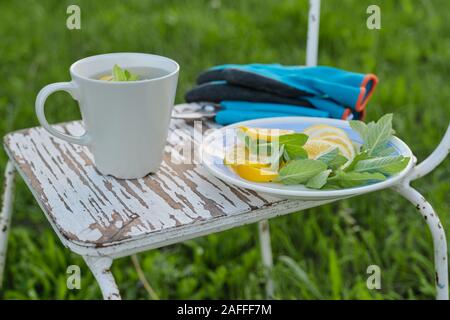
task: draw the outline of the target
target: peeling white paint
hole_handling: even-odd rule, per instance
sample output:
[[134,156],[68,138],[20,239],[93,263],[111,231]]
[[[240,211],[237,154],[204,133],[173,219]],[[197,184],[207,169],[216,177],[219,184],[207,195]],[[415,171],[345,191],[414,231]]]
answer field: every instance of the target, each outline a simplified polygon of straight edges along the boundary
[[[192,164],[181,167],[170,162],[170,153],[179,141],[173,137],[188,136],[200,137],[198,130],[180,120],[174,120],[171,126],[171,133],[177,128],[176,134],[169,134],[168,144],[165,159],[158,173],[138,180],[120,180],[99,174],[93,164],[93,156],[86,147],[70,144],[49,135],[44,129],[39,127],[13,133],[6,138],[6,147],[25,175],[42,205],[60,232],[70,239],[80,242],[99,243],[105,246],[112,242],[117,243],[123,240],[177,227],[222,216],[235,215],[281,201],[268,196],[259,195],[230,186],[210,175],[201,166]],[[59,130],[67,130],[70,134],[79,135],[84,132],[81,122],[72,122],[58,127]],[[200,144],[187,141],[197,149]]]

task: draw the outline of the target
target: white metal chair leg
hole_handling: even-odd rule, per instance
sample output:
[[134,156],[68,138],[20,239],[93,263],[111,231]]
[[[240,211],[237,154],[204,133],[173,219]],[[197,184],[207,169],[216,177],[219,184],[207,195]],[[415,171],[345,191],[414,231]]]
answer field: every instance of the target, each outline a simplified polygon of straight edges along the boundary
[[110,268],[112,264],[113,260],[109,257],[105,257],[97,256],[99,257],[88,256],[84,256],[83,258],[95,277],[99,285],[105,300],[121,300],[121,298],[118,287],[112,274]]
[[412,203],[420,212],[425,220],[432,235],[434,249],[435,271],[436,299],[441,300],[449,300],[448,267],[447,244],[445,233],[438,216],[432,207],[420,193],[410,186],[410,181],[423,177],[434,169],[446,158],[450,151],[450,124],[447,129],[446,133],[437,148],[433,151],[431,155],[412,169],[410,174],[406,177],[402,183],[393,188]]
[[2,207],[0,214],[0,288],[2,287],[3,277],[4,270],[7,250],[7,245],[10,226],[12,211],[14,197],[15,175],[15,171],[13,163],[8,160],[5,171],[4,189]]
[[401,185],[393,188],[411,202],[419,210],[426,222],[431,233],[433,240],[434,251],[435,271],[436,299],[441,300],[449,300],[448,272],[447,243],[445,233],[438,216],[427,200],[417,191],[408,185]]
[[258,223],[259,237],[263,264],[265,268],[266,276],[266,295],[268,299],[272,299],[274,292],[274,286],[272,277],[271,273],[273,266],[273,261],[271,243],[270,235],[269,224],[268,220],[263,220]]

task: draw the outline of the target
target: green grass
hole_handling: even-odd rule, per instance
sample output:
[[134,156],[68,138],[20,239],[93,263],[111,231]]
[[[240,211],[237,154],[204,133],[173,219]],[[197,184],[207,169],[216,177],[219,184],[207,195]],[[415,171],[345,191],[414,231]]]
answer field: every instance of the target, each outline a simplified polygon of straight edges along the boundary
[[[134,51],[155,53],[171,57],[180,63],[181,70],[177,102],[183,102],[183,93],[193,85],[196,74],[209,66],[224,63],[277,62],[285,64],[302,64],[305,59],[307,0],[181,1],[0,1],[0,134],[38,124],[34,111],[35,95],[47,83],[69,80],[68,68],[76,59],[95,54],[118,51]],[[273,271],[276,298],[297,299],[329,298],[334,299],[428,299],[434,296],[434,276],[430,234],[414,207],[392,191],[386,190],[272,220],[271,229],[275,266]],[[323,64],[361,72],[374,72],[380,77],[380,84],[369,107],[368,120],[376,119],[386,112],[395,112],[394,124],[398,135],[410,145],[420,161],[435,148],[449,123],[450,107],[450,50],[448,14],[450,5],[448,1],[322,0],[319,62]],[[138,255],[145,274],[160,298],[264,298],[264,271],[261,264],[256,225],[250,225]],[[19,179],[8,252],[5,279],[0,297],[6,299],[84,299],[101,297],[98,287],[81,258],[62,247],[23,182]],[[446,231],[450,234],[450,214],[448,198],[450,191],[450,169],[448,160],[430,174],[414,184],[425,195],[440,215]],[[114,262],[113,270],[124,298],[148,299],[129,257]],[[66,93],[58,93],[49,98],[47,112],[53,122],[80,118],[77,106]],[[73,2],[81,6],[82,28],[79,32],[65,29],[66,7]],[[82,290],[66,290],[66,267],[76,263],[82,267]],[[366,7],[374,2],[381,7],[382,29],[374,32],[366,28]],[[368,290],[366,268],[372,264],[380,265],[382,290]],[[0,168],[3,172],[7,157],[0,151]]]

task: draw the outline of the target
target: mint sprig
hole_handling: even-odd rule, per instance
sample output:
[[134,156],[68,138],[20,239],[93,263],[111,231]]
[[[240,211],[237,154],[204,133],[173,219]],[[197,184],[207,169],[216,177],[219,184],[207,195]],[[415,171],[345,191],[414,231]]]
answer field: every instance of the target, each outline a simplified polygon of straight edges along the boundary
[[345,156],[339,154],[339,148],[335,148],[330,151],[320,156],[317,160],[321,161],[325,163],[326,163],[329,169],[336,170],[340,168],[349,161],[348,160]]
[[291,185],[294,184],[301,184],[306,183],[309,179],[326,170],[327,169],[327,165],[321,161],[308,159],[304,159],[302,160],[295,160],[291,161],[281,168],[279,172],[279,179],[282,183]]
[[307,142],[308,138],[307,134],[297,133],[281,135],[278,140],[279,144],[284,147],[284,155],[286,160],[307,159],[308,156],[306,150],[302,146]]
[[343,188],[348,188],[355,187],[372,182],[382,181],[386,179],[384,175],[378,172],[371,173],[369,172],[359,172],[353,171],[351,172],[337,171],[334,176],[328,179],[328,183],[332,184],[336,184]]
[[300,133],[282,135],[275,141],[253,140],[243,132],[238,133],[238,137],[243,140],[251,153],[257,153],[263,150],[272,154],[271,169],[280,167],[278,181],[286,185],[305,184],[308,188],[317,189],[335,189],[355,187],[385,180],[388,177],[405,169],[411,158],[398,155],[393,155],[396,151],[390,144],[394,131],[392,127],[393,114],[386,114],[376,122],[365,123],[360,121],[350,121],[351,128],[359,134],[363,141],[363,143],[352,160],[348,165],[348,159],[341,154],[337,147],[323,154],[315,160],[309,159],[306,151],[303,147],[308,139],[307,135]]
[[382,117],[376,122],[371,122],[366,124],[361,121],[355,120],[350,121],[350,126],[360,135],[364,142],[362,146],[362,151],[367,152],[368,156],[376,156],[384,151],[388,148],[387,144],[394,134],[394,130],[392,128],[392,124],[393,114],[387,114]]
[[333,170],[330,169],[323,171],[310,178],[307,182],[306,185],[308,188],[317,189],[321,189],[327,182],[327,180],[332,171]]
[[389,175],[400,171],[404,169],[408,163],[410,157],[396,156],[387,156],[385,157],[377,157],[364,160],[357,162],[354,168],[354,172],[378,172]]

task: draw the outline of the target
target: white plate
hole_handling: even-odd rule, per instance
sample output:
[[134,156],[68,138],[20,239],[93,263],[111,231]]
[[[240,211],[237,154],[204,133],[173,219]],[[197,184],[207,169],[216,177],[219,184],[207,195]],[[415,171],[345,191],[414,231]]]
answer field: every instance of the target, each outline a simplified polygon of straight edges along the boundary
[[236,128],[239,126],[293,130],[296,132],[301,132],[306,128],[315,124],[329,124],[340,128],[346,131],[352,141],[356,144],[361,144],[362,141],[358,134],[352,130],[347,121],[334,119],[306,117],[277,117],[245,121],[224,127],[206,136],[203,141],[202,146],[202,163],[211,174],[228,183],[244,188],[271,195],[280,198],[291,199],[316,200],[337,199],[366,193],[387,188],[393,185],[403,178],[413,168],[413,155],[410,149],[404,142],[394,136],[389,143],[395,150],[394,155],[402,155],[411,159],[406,167],[403,171],[380,182],[357,187],[334,190],[316,190],[307,188],[303,185],[284,185],[280,183],[262,183],[252,182],[241,178],[236,173],[223,163],[224,155],[224,151],[227,146],[235,143]]

